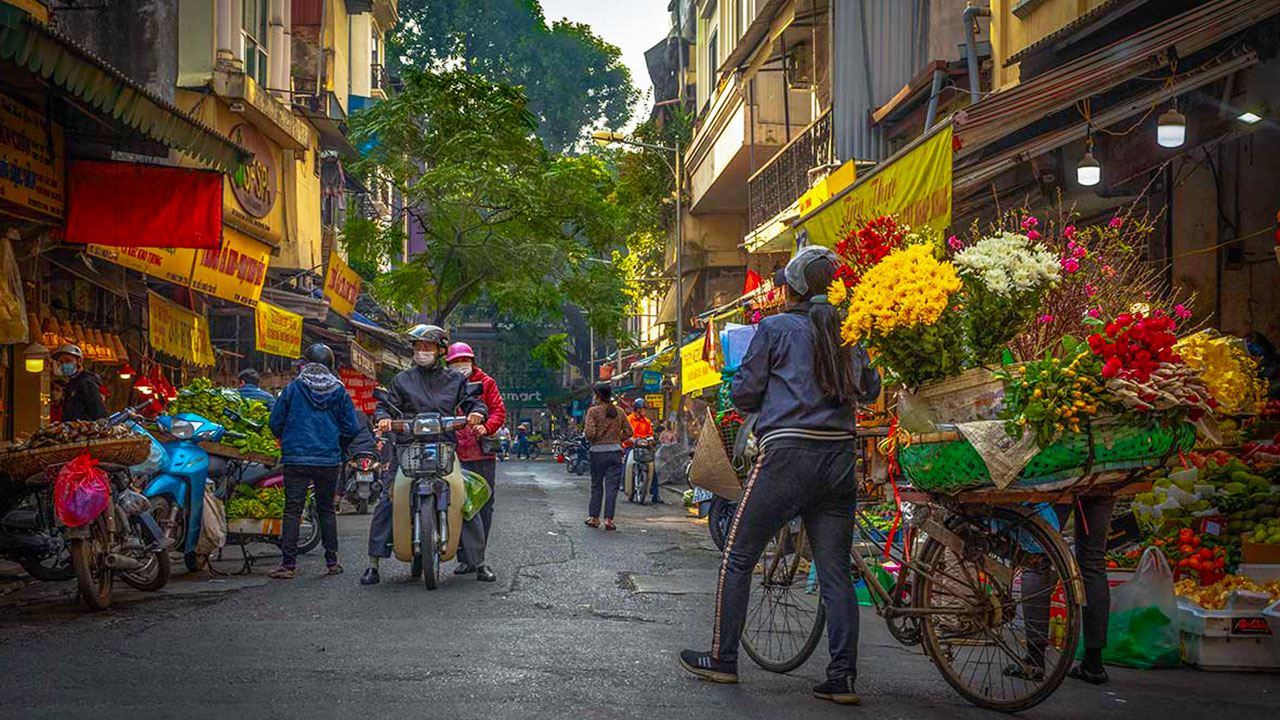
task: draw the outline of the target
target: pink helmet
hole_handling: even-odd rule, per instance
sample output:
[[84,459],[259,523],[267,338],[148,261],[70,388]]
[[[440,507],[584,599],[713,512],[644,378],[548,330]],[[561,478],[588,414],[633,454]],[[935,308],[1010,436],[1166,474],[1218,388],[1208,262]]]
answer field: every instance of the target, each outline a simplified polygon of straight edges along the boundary
[[460,358],[470,358],[474,359],[475,355],[472,349],[468,344],[461,342],[457,342],[450,345],[446,357],[446,362],[451,362]]

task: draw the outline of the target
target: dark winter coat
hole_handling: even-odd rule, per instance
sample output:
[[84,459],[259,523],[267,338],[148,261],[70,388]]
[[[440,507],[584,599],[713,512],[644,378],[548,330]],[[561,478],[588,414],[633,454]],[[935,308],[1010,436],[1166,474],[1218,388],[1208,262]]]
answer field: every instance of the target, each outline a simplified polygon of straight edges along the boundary
[[[460,414],[478,413],[487,419],[489,410],[482,398],[467,395],[468,379],[460,373],[446,368],[424,368],[415,366],[401,372],[394,377],[388,389],[388,400],[407,420],[420,413],[438,413],[445,416]],[[374,416],[376,420],[398,417],[393,410],[380,400]]]
[[304,366],[298,377],[283,389],[269,417],[269,428],[281,441],[281,462],[286,465],[337,466],[341,464],[344,449],[359,432],[360,426],[354,406],[345,388],[339,380],[323,366],[312,363]]
[[61,404],[61,420],[65,422],[72,421],[92,421],[105,418],[109,415],[101,393],[101,379],[94,373],[82,370],[69,379],[63,393]]

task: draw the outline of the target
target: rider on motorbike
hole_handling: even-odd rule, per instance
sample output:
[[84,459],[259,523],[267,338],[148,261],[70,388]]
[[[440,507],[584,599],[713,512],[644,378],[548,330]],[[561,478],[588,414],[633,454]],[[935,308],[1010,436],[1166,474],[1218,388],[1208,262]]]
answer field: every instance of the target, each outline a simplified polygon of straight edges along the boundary
[[[483,431],[483,424],[488,414],[488,409],[481,398],[467,395],[467,377],[446,368],[445,358],[449,342],[448,333],[438,326],[418,324],[406,332],[414,347],[414,366],[397,374],[388,389],[387,402],[407,417],[422,413],[434,412],[449,416],[461,408],[478,434]],[[372,517],[369,539],[370,565],[360,580],[361,585],[378,584],[380,559],[391,556],[390,544],[393,531],[393,504],[388,492],[379,502]],[[478,514],[462,526],[464,542],[473,542],[473,548],[483,542],[483,522]],[[380,400],[375,416],[379,434],[390,431],[393,410]]]
[[[637,441],[653,438],[653,429],[651,423],[644,414],[645,402],[641,397],[634,400],[632,412],[627,416],[632,427],[633,437],[624,444],[629,454]],[[659,492],[660,487],[655,477],[651,483],[651,499],[654,504],[664,504]]]

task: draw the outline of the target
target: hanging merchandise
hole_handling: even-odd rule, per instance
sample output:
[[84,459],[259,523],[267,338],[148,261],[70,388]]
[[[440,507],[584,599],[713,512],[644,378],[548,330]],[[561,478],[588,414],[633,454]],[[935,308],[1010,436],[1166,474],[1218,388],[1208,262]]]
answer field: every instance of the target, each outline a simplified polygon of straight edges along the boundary
[[22,292],[23,284],[10,238],[17,233],[11,231],[8,237],[0,239],[0,277],[5,281],[0,288],[0,344],[13,344],[26,342],[28,338],[27,314]]

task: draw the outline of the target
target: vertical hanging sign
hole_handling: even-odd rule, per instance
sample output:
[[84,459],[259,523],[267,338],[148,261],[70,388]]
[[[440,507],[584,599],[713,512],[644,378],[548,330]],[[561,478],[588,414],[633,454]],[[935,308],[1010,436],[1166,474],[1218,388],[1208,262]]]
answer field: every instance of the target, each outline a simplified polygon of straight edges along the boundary
[[350,318],[361,290],[361,277],[345,263],[336,252],[331,251],[325,281],[323,294],[330,302],[330,307],[336,312],[344,317]]

